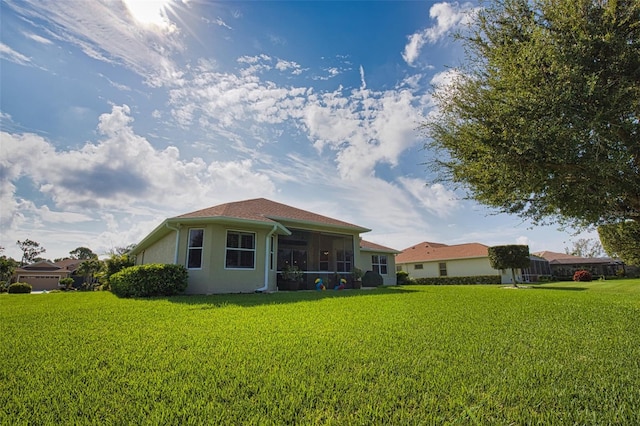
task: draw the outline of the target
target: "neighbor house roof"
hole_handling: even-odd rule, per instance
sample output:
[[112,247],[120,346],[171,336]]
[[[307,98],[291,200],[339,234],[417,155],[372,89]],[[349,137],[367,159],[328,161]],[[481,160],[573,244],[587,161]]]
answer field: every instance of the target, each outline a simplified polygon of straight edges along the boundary
[[360,246],[361,250],[375,252],[386,252],[394,254],[396,254],[400,253],[400,251],[387,247],[368,241],[360,239]]
[[267,226],[276,226],[281,234],[290,234],[290,232],[282,222],[286,222],[287,226],[294,224],[302,227],[309,226],[328,228],[344,231],[361,233],[370,231],[370,229],[358,226],[350,223],[279,203],[263,198],[247,200],[222,204],[188,213],[167,219],[146,237],[131,252],[136,254],[169,233],[173,226],[186,224],[220,222],[225,223],[240,223]]
[[83,260],[71,259],[65,259],[57,262],[41,261],[20,267],[16,269],[16,273],[45,273],[43,272],[52,273],[66,273],[73,272],[82,261]]
[[488,257],[488,246],[478,243],[470,243],[454,245],[448,245],[439,243],[427,242],[423,242],[404,249],[401,253],[396,256],[396,263],[410,263],[457,259],[470,258]]
[[574,256],[570,254],[563,253],[559,253],[548,251],[538,252],[533,254],[540,257],[541,257],[548,261],[549,263],[554,265],[567,264],[605,264],[617,262],[614,259],[606,257],[602,258],[586,258],[582,257]]

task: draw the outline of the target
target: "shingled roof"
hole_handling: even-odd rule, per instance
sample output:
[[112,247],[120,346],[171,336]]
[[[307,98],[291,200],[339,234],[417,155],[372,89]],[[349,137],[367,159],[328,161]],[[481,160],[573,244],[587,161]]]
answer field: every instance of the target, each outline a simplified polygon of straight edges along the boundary
[[206,218],[224,218],[276,223],[283,220],[297,222],[319,224],[342,228],[351,228],[360,232],[366,232],[371,230],[356,225],[279,203],[263,198],[258,198],[254,199],[227,203],[203,209],[172,218],[172,220]]
[[423,242],[405,249],[401,253],[396,256],[396,263],[410,263],[469,258],[488,257],[488,246],[478,243],[470,243],[455,245],[448,245],[439,243],[427,242]]
[[399,251],[391,248],[374,243],[370,241],[362,240],[361,238],[360,243],[360,248],[363,250],[367,251],[382,252],[386,252],[395,254],[400,253]]
[[557,265],[564,264],[568,265],[575,264],[606,264],[611,263],[616,261],[608,257],[596,258],[585,258],[571,255],[571,254],[553,252],[549,251],[541,251],[533,254],[545,259],[551,264]]

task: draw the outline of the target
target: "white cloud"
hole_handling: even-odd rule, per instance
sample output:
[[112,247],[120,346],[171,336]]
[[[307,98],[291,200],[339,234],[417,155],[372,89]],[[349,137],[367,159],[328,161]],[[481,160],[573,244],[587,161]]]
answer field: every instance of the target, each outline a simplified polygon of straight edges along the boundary
[[78,7],[78,3],[73,1],[42,2],[38,0],[27,0],[21,3],[10,2],[6,4],[26,19],[46,22],[51,37],[78,46],[89,57],[109,63],[122,64],[145,78],[147,83],[153,86],[178,83],[182,75],[170,58],[171,53],[183,50],[178,31],[172,26],[142,25],[129,14],[124,3],[105,0],[98,0],[82,3],[82,7]]
[[[169,92],[173,117],[184,127],[198,124],[212,133],[229,138],[234,138],[229,133],[249,135],[249,138],[237,138],[234,149],[247,153],[251,152],[250,144],[261,144],[269,139],[269,134],[264,137],[251,133],[255,126],[265,130],[264,124],[281,125],[304,133],[319,155],[333,153],[340,177],[355,179],[374,174],[376,166],[382,162],[396,167],[400,153],[419,142],[416,129],[421,121],[425,106],[419,85],[411,78],[392,89],[381,91],[365,89],[364,68],[359,68],[363,87],[349,92],[340,87],[332,92],[317,93],[309,87],[280,86],[271,81],[263,80],[257,75],[238,75],[199,68],[194,75],[185,74],[184,85]],[[238,62],[259,66],[272,59],[265,55],[238,58]],[[277,127],[270,127],[273,138],[278,139]],[[291,66],[283,62],[278,62],[283,70]]]
[[30,39],[35,41],[41,44],[50,45],[54,44],[53,43],[52,41],[48,39],[38,35],[31,33],[24,33],[24,35]]
[[4,43],[0,42],[0,58],[5,59],[8,61],[21,65],[31,65],[31,59],[24,55],[14,50],[10,47]]
[[453,31],[462,25],[468,24],[473,18],[478,9],[470,3],[463,4],[442,2],[434,4],[430,10],[430,17],[436,20],[435,25],[424,29],[409,36],[409,40],[403,51],[402,56],[408,65],[414,65],[420,54],[422,48],[426,43],[433,44],[440,40],[447,34]]
[[405,190],[415,197],[420,203],[425,208],[431,213],[442,218],[450,216],[459,208],[459,197],[452,191],[447,189],[441,184],[427,185],[424,180],[405,177],[401,177],[399,180]]
[[[26,215],[37,216],[46,222],[62,222],[92,220],[91,216],[77,210],[99,208],[134,214],[148,211],[149,205],[170,206],[179,211],[200,207],[204,200],[234,199],[238,193],[257,196],[274,193],[274,185],[266,174],[256,170],[256,165],[250,160],[206,162],[200,158],[182,160],[178,149],[171,146],[163,150],[157,150],[145,139],[135,134],[131,127],[130,109],[124,105],[113,107],[111,112],[100,116],[98,129],[103,139],[96,143],[87,143],[78,150],[56,151],[50,142],[37,135],[2,133],[2,178],[0,185],[3,208],[2,227],[12,227],[15,220],[22,222]],[[42,193],[50,197],[61,213],[54,212],[47,206],[26,205],[15,197],[16,189],[14,182],[21,177],[31,180]]]

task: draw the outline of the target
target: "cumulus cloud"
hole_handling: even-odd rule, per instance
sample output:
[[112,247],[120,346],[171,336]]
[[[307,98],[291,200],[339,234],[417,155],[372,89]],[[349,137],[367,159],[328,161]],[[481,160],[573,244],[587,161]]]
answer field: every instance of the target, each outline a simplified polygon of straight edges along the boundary
[[[184,127],[198,124],[216,133],[242,131],[267,124],[288,126],[295,131],[302,131],[319,154],[332,152],[339,174],[344,178],[356,179],[374,174],[376,165],[383,163],[395,166],[402,152],[417,143],[416,128],[421,120],[425,107],[420,88],[411,78],[394,88],[380,91],[367,88],[364,78],[364,69],[360,66],[361,88],[349,91],[340,86],[334,91],[318,93],[309,87],[280,86],[257,75],[225,73],[206,68],[198,68],[195,75],[185,75],[184,85],[171,91],[170,95],[173,117]],[[253,67],[264,66],[273,59],[265,55],[242,58],[238,61]],[[247,150],[248,140],[237,143],[236,149]],[[283,71],[289,69],[288,65],[278,61]]]
[[430,15],[431,19],[435,19],[435,25],[428,27],[409,36],[408,41],[402,54],[403,59],[410,65],[414,65],[420,54],[422,47],[426,44],[433,44],[440,40],[446,35],[460,26],[468,24],[473,18],[478,9],[470,3],[463,4],[442,2],[434,4],[430,10]]
[[[113,106],[112,112],[100,115],[98,131],[104,137],[97,142],[86,144],[78,150],[57,151],[49,141],[35,134],[13,134],[2,132],[2,155],[0,159],[0,196],[3,206],[2,227],[12,226],[12,222],[23,220],[26,213],[36,213],[45,221],[65,221],[48,207],[25,206],[23,201],[15,197],[17,179],[25,178],[33,182],[41,193],[50,197],[57,208],[67,212],[83,209],[93,210],[99,208],[134,213],[147,203],[160,206],[181,206],[180,211],[198,207],[205,201],[234,199],[237,193],[263,195],[274,192],[274,184],[265,173],[258,171],[251,160],[207,162],[198,157],[188,160],[181,159],[179,149],[171,146],[158,151],[144,138],[134,133],[131,126],[132,120],[128,106]],[[69,220],[90,220],[88,215],[72,215]]]

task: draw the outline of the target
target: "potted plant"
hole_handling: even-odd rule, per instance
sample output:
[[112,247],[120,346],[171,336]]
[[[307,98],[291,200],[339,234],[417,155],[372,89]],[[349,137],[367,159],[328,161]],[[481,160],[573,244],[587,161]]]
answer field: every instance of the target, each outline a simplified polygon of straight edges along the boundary
[[364,273],[361,269],[357,268],[353,268],[351,272],[351,273],[353,277],[353,288],[356,289],[360,289],[362,286],[362,278]]
[[298,290],[300,285],[304,278],[304,273],[296,266],[285,265],[282,270],[281,274],[281,281],[278,286],[282,290]]

